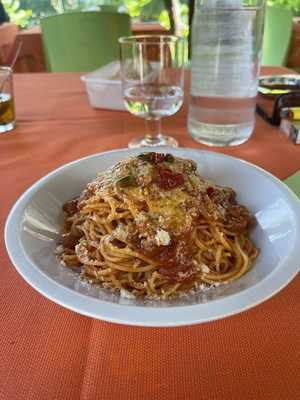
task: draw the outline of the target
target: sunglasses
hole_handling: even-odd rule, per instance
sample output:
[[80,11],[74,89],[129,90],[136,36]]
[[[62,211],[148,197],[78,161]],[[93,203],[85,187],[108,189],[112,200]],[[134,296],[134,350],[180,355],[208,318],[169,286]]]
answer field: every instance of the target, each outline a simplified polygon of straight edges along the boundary
[[[258,101],[256,108],[257,113],[265,120],[272,125],[279,126],[283,117],[292,120],[299,119],[300,109],[300,75],[294,75],[284,75],[266,76],[259,79],[258,93],[262,96],[260,98],[270,99],[266,102],[262,102]],[[270,113],[270,108],[266,103],[272,104],[273,101],[272,111]]]
[[261,105],[257,104],[256,109],[257,113],[265,120],[271,124],[277,126],[279,126],[283,117],[294,119],[295,115],[299,115],[300,109],[300,87],[298,91],[292,91],[277,96],[275,99],[272,111],[270,115]]

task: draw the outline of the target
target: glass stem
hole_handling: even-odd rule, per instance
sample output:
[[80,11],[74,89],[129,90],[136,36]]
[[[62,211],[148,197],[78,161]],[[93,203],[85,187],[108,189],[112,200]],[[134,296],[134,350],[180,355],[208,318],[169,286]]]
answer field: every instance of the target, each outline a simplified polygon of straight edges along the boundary
[[152,119],[145,119],[146,133],[145,139],[149,144],[150,145],[155,145],[156,141],[158,143],[160,142],[161,134],[161,119],[159,118],[153,119],[155,118],[150,118]]

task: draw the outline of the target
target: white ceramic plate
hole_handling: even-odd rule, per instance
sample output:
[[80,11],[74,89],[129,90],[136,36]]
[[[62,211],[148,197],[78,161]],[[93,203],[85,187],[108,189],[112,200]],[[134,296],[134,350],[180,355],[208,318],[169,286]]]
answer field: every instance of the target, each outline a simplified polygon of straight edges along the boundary
[[262,169],[241,160],[213,152],[184,149],[162,149],[175,155],[193,159],[198,163],[198,170],[202,176],[219,184],[232,187],[238,193],[238,201],[248,207],[256,216],[258,223],[252,234],[252,238],[260,249],[261,253],[253,269],[238,281],[222,286],[203,294],[193,295],[175,300],[161,302],[124,299],[101,288],[84,283],[79,280],[77,274],[60,265],[54,254],[62,220],[61,206],[65,201],[78,195],[89,181],[93,180],[98,172],[104,170],[118,161],[141,151],[127,149],[98,154],[78,160],[63,166],[41,179],[24,193],[12,208],[6,224],[5,239],[9,256],[18,271],[28,283],[46,297],[61,305],[79,313],[99,319],[132,325],[153,326],[172,326],[189,325],[219,319],[248,309],[271,297],[291,281],[298,271],[300,263],[300,202],[292,192],[280,181]]

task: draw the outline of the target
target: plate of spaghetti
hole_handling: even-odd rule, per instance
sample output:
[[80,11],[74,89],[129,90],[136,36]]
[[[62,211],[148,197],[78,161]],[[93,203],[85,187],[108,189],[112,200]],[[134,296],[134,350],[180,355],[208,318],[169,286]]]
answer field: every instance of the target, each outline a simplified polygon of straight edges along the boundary
[[236,158],[210,152],[185,149],[158,149],[131,150],[126,149],[93,155],[66,165],[47,175],[25,192],[12,209],[6,223],[5,238],[8,252],[15,266],[28,283],[48,298],[72,310],[98,319],[134,325],[153,326],[178,326],[210,321],[237,313],[259,304],[283,288],[297,273],[300,263],[299,239],[300,235],[300,203],[284,184],[262,169]]

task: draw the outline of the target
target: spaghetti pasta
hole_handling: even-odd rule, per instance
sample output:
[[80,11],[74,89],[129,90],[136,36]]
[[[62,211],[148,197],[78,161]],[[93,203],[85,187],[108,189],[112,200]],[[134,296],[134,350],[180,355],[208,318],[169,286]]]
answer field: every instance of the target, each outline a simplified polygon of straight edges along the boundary
[[63,207],[64,221],[59,256],[65,266],[72,267],[80,267],[82,278],[130,297],[169,298],[204,285],[208,286],[236,280],[246,273],[252,266],[258,251],[248,236],[255,219],[246,208],[237,203],[235,193],[232,189],[218,186],[202,178],[196,171],[197,167],[193,161],[159,153],[144,153],[120,162],[99,176],[85,188],[79,198],[66,202]]

